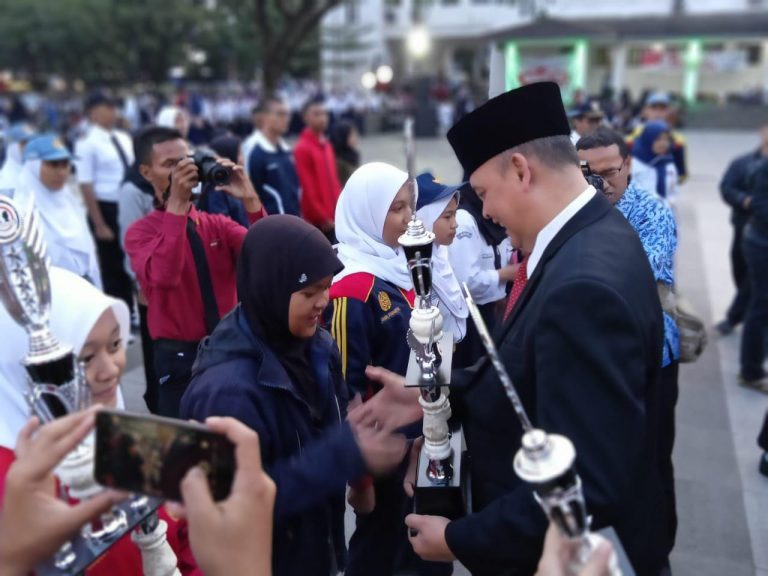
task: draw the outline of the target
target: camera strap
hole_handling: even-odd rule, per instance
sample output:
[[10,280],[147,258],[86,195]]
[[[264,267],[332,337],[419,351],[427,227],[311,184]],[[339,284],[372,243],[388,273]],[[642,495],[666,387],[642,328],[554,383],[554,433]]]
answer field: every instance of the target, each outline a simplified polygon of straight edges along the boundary
[[202,239],[196,230],[196,225],[194,221],[188,217],[186,226],[188,242],[191,248],[196,269],[204,308],[205,322],[207,333],[210,335],[217,325],[220,319],[211,277]]

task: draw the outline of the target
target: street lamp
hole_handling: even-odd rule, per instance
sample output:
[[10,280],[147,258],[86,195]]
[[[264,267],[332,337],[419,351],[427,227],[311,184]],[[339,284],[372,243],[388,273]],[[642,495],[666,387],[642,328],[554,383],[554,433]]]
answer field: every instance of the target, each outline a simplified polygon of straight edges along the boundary
[[382,65],[377,68],[375,76],[379,84],[389,84],[393,80],[394,74],[393,70],[390,66],[386,65]]
[[376,74],[370,71],[366,71],[361,78],[361,83],[364,88],[368,90],[373,90],[376,86],[377,82],[377,78]]
[[416,25],[407,32],[406,45],[409,53],[415,58],[420,59],[426,56],[429,52],[431,48],[431,37],[429,31],[424,25]]

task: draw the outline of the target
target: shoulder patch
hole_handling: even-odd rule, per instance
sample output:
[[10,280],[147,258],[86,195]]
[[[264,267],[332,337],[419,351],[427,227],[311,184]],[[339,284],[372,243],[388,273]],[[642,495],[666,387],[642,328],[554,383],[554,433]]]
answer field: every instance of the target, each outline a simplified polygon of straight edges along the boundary
[[383,291],[379,291],[378,295],[378,299],[379,305],[382,311],[387,312],[391,309],[392,305],[391,299],[387,293]]
[[330,300],[343,297],[347,297],[366,302],[370,296],[375,280],[375,276],[368,273],[361,272],[359,273],[351,274],[332,284],[329,294]]

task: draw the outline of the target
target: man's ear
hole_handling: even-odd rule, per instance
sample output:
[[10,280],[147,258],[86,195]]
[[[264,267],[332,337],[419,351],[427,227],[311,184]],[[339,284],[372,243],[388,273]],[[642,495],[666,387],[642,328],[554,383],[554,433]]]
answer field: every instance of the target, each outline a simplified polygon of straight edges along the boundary
[[140,175],[149,181],[148,175],[150,170],[149,166],[140,163],[138,166]]
[[520,183],[527,185],[530,181],[531,175],[530,165],[528,159],[523,155],[519,153],[515,153],[511,155],[509,168]]

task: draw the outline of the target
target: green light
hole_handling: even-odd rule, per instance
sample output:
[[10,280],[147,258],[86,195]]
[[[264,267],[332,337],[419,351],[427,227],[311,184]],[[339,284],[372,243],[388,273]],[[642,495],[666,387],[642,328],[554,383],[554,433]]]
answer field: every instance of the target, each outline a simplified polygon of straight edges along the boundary
[[571,90],[585,90],[587,83],[588,55],[588,40],[580,39],[575,42],[571,59]]
[[695,103],[697,98],[698,85],[700,69],[703,55],[702,41],[699,39],[690,39],[687,45],[684,61],[685,66],[683,84],[683,96],[688,103]]
[[508,91],[519,87],[520,85],[519,77],[520,71],[520,56],[517,43],[513,42],[508,42],[505,47],[504,51],[505,63],[505,90]]

